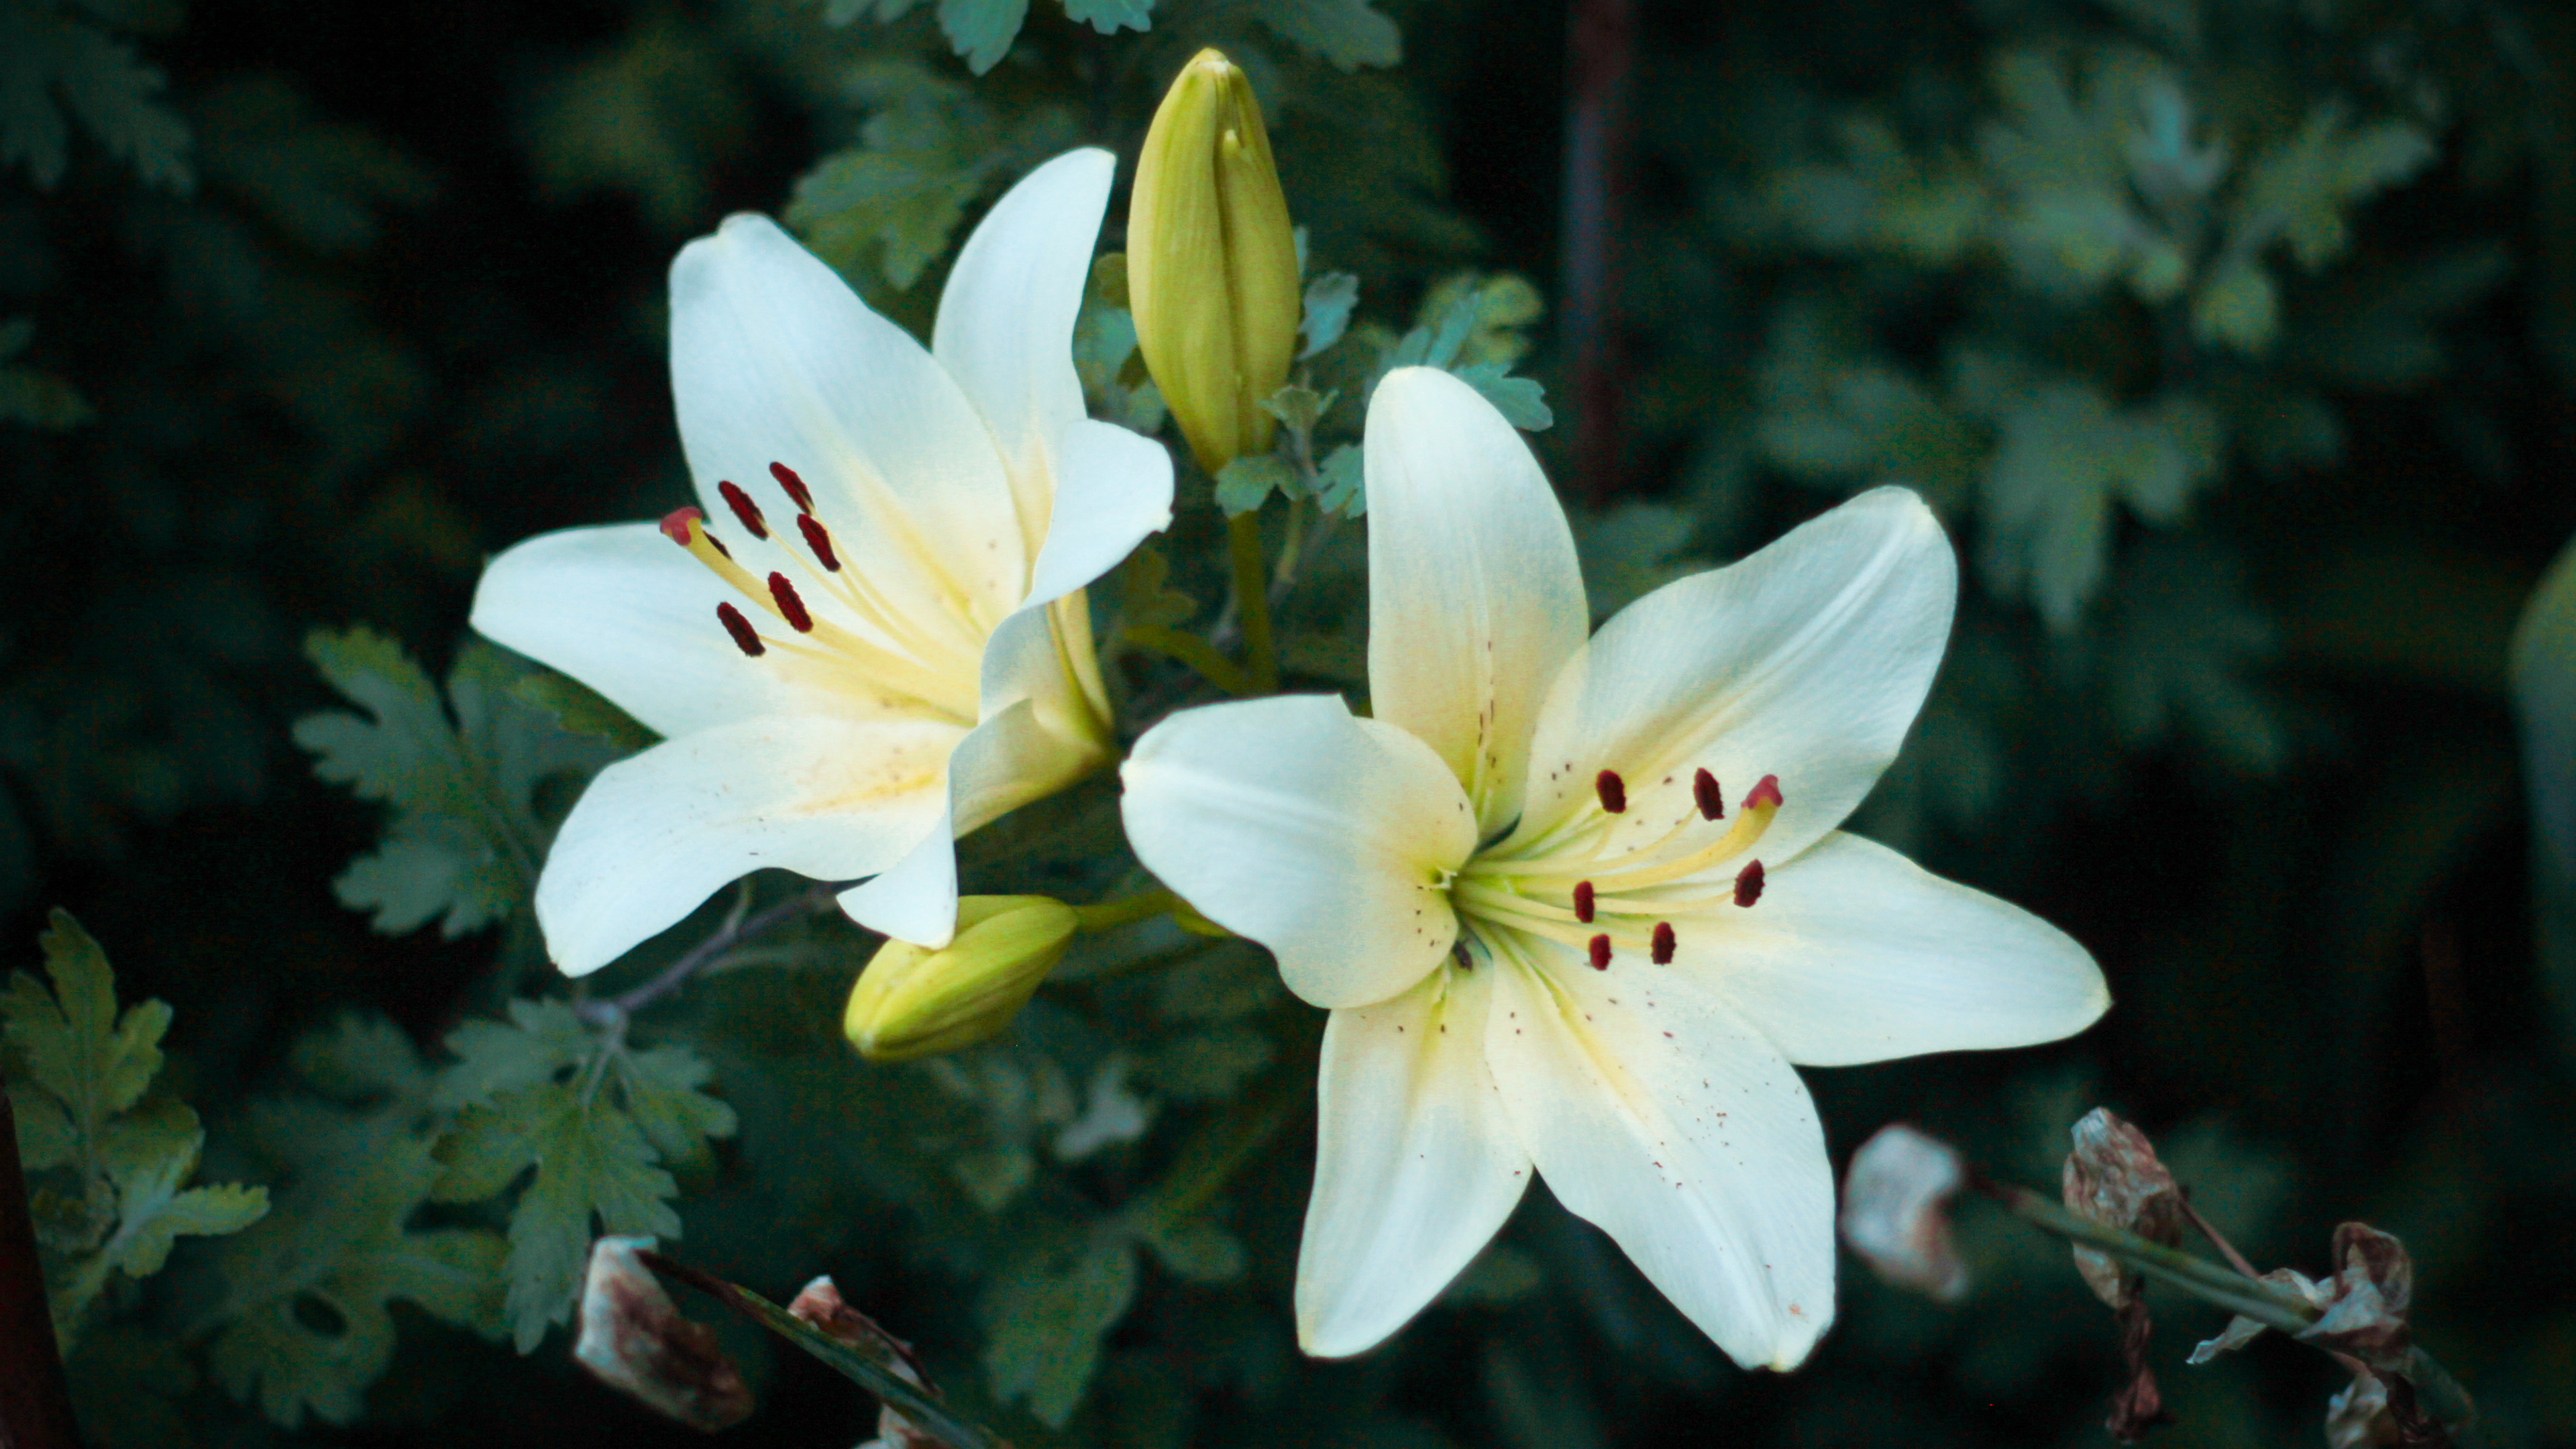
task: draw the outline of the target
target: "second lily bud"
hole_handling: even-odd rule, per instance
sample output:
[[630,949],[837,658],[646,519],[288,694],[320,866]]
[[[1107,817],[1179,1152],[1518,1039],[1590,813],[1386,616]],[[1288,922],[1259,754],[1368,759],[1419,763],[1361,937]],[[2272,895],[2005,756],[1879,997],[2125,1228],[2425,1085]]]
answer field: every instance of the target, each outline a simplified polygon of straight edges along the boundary
[[1129,218],[1128,257],[1130,292],[1140,351],[1201,467],[1212,473],[1237,457],[1268,450],[1276,421],[1259,404],[1285,383],[1296,342],[1300,308],[1295,240],[1257,101],[1244,72],[1213,48],[1202,50],[1177,77],[1157,112],[1139,158]]
[[845,1034],[864,1057],[879,1061],[900,1061],[942,1054],[985,1040],[1006,1028],[1063,954],[1078,924],[1074,910],[1059,900],[1037,896],[969,896],[960,900],[956,933],[950,945],[936,950],[889,939],[858,978],[845,1011]]

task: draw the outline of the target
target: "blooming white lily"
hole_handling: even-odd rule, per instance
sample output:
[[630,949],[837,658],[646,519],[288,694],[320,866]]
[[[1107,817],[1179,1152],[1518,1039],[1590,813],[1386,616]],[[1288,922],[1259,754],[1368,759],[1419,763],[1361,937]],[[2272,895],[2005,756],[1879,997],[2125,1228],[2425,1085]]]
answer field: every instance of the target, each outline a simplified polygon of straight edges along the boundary
[[1284,697],[1184,711],[1147,733],[1124,768],[1126,829],[1144,863],[1210,918],[1271,948],[1292,991],[1331,1012],[1320,1064],[1318,1162],[1295,1288],[1300,1343],[1316,1355],[1351,1355],[1379,1342],[1430,1301],[1497,1231],[1537,1170],[1569,1209],[1603,1227],[1676,1305],[1740,1363],[1786,1369],[1802,1360],[1833,1315],[1833,1186],[1818,1120],[1792,1064],[1841,1065],[1932,1051],[2027,1044],[2079,1031],[2108,1004],[2099,970],[2071,939],[2017,908],[1929,875],[1891,851],[1835,830],[1893,757],[1933,678],[1953,610],[1956,565],[1936,522],[1913,494],[1888,488],[1852,500],[1738,564],[1678,581],[1631,605],[1586,642],[1586,599],[1564,517],[1521,438],[1468,386],[1436,370],[1393,372],[1371,399],[1366,434],[1373,718],[1353,717],[1337,697]]
[[678,426],[701,504],[662,522],[564,530],[518,544],[490,563],[471,620],[485,634],[583,681],[668,739],[598,775],[559,832],[537,887],[535,908],[556,964],[573,975],[596,969],[685,915],[725,882],[764,866],[832,880],[877,877],[841,895],[850,916],[888,935],[934,947],[950,940],[956,909],[954,838],[1108,764],[1115,753],[1082,590],[1170,516],[1171,464],[1160,444],[1086,416],[1070,345],[1115,159],[1090,148],[1047,162],[1004,196],[960,251],[926,351],[765,218],[738,215],[682,250],[671,271],[671,355]]

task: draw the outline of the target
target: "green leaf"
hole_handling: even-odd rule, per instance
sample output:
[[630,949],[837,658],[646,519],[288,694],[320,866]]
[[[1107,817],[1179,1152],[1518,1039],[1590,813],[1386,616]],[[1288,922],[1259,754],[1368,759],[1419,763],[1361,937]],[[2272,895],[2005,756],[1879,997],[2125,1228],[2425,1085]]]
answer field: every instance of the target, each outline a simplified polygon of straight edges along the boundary
[[[23,365],[0,366],[0,423],[15,423],[40,430],[59,431],[82,425],[94,418],[94,412],[73,386],[43,371]],[[30,318],[15,318],[0,322],[0,363],[8,363],[31,343],[35,325]]]
[[2277,237],[2287,239],[2295,261],[2312,271],[2341,253],[2350,241],[2345,212],[2373,194],[2412,176],[2439,155],[2432,137],[2409,122],[2385,120],[2354,127],[2344,106],[2330,101],[2313,109],[2299,130],[2252,161],[2230,226],[2237,247],[2255,251]]
[[0,4],[0,167],[22,165],[39,188],[49,190],[67,173],[72,115],[103,150],[131,165],[144,185],[185,195],[194,185],[187,125],[162,99],[163,77],[158,69],[142,61],[130,45],[85,22],[27,3]]
[[449,939],[491,923],[517,908],[529,890],[548,832],[537,816],[535,797],[539,782],[556,775],[587,776],[615,755],[602,740],[558,729],[513,689],[525,668],[500,650],[478,642],[461,651],[447,688],[447,708],[426,674],[391,640],[362,627],[340,634],[318,630],[307,640],[307,654],[335,689],[367,710],[366,715],[337,712],[306,716],[294,725],[295,741],[317,755],[316,775],[395,808],[380,850],[359,858],[334,884],[344,905],[373,912],[376,930],[398,934],[437,919]]
[[661,737],[609,700],[578,681],[550,670],[538,669],[523,676],[511,686],[511,696],[549,715],[558,727],[568,733],[596,737],[622,752],[638,751],[660,741]]
[[1168,1223],[1149,1213],[1138,1235],[1167,1270],[1188,1282],[1217,1285],[1240,1278],[1248,1263],[1248,1253],[1239,1238],[1207,1217],[1194,1217]]
[[621,1036],[592,1032],[561,1001],[511,1001],[508,1022],[467,1022],[447,1039],[459,1061],[442,1073],[432,1101],[465,1109],[437,1151],[445,1170],[431,1190],[440,1201],[469,1202],[497,1196],[533,1167],[536,1172],[510,1214],[507,1312],[523,1353],[568,1314],[582,1274],[595,1214],[608,1232],[677,1237],[681,1224],[669,1205],[678,1187],[664,1167],[705,1160],[710,1137],[731,1135],[738,1126],[733,1108],[701,1090],[712,1071],[693,1049],[676,1043],[631,1051]]
[[1140,544],[1123,566],[1120,575],[1123,621],[1129,625],[1141,627],[1177,627],[1196,615],[1199,605],[1185,594],[1169,586],[1169,560],[1151,543]]
[[1320,393],[1299,385],[1292,384],[1282,387],[1259,404],[1294,433],[1310,434],[1338,397],[1338,393],[1331,391]]
[[1133,1249],[1126,1234],[1105,1227],[1076,1238],[1051,1242],[1005,1266],[993,1277],[983,1297],[980,1314],[987,1333],[984,1361],[992,1391],[1002,1401],[1025,1399],[1032,1415],[1052,1429],[1061,1429],[1071,1417],[1098,1364],[1104,1336],[1127,1311],[1137,1283]]
[[1451,370],[1455,375],[1475,388],[1515,427],[1530,431],[1544,430],[1553,424],[1552,412],[1545,404],[1543,387],[1534,380],[1507,376],[1501,363],[1482,363]]
[[940,0],[938,11],[939,24],[957,54],[964,58],[970,71],[979,76],[990,70],[1007,52],[1025,17],[1028,0]]
[[331,120],[277,74],[258,74],[227,79],[202,103],[202,163],[208,183],[246,201],[261,218],[308,248],[327,252],[351,252],[373,244],[384,209],[422,205],[436,191],[428,172],[384,140],[361,127]]
[[404,1130],[313,1168],[286,1193],[268,1220],[229,1242],[218,1264],[228,1287],[208,1359],[215,1376],[236,1399],[254,1402],[275,1423],[293,1429],[307,1413],[328,1423],[348,1424],[363,1412],[366,1391],[388,1368],[397,1342],[389,1304],[406,1300],[440,1320],[491,1338],[502,1333],[502,1274],[506,1245],[496,1232],[458,1228],[414,1230],[405,1227],[440,1173],[426,1138]]
[[1393,66],[1402,58],[1401,36],[1395,21],[1374,9],[1368,0],[1267,0],[1254,11],[1265,24],[1288,40],[1339,69],[1349,71],[1362,66],[1381,67]]
[[489,1106],[469,1109],[437,1149],[446,1170],[432,1191],[439,1201],[472,1201],[491,1196],[533,1164],[537,1171],[510,1214],[505,1313],[521,1353],[532,1351],[551,1325],[569,1320],[592,1241],[598,1231],[676,1238],[682,1225],[669,1204],[678,1188],[668,1173],[655,1166],[655,1148],[627,1114],[584,1092],[582,1083],[547,1083],[500,1094]]
[[2122,501],[2151,524],[2178,523],[2196,490],[2218,475],[2223,437],[2216,415],[2196,398],[2175,394],[2150,407],[2122,411],[2090,382],[2062,378],[2040,382],[2007,406],[2000,420],[2001,439],[1985,479],[1989,527],[1984,554],[1986,576],[2000,594],[2029,596],[2052,628],[2068,632],[2099,585],[2108,561],[2114,505]]
[[1291,498],[1297,495],[1298,481],[1295,469],[1285,460],[1274,454],[1239,456],[1219,470],[1215,480],[1215,499],[1230,517],[1253,512],[1259,509],[1274,491]]
[[1343,335],[1358,298],[1359,279],[1350,272],[1325,273],[1308,284],[1304,291],[1300,330],[1303,341],[1298,355],[1300,359],[1311,358],[1331,348]]
[[1364,481],[1364,454],[1358,446],[1347,444],[1336,447],[1318,468],[1319,484],[1316,495],[1319,506],[1327,511],[1353,518],[1361,517],[1367,508]]
[[[0,1006],[7,1019],[6,1037],[32,1082],[60,1104],[57,1114],[34,1113],[39,1122],[32,1140],[22,1123],[20,1144],[24,1165],[31,1170],[100,1153],[107,1120],[137,1104],[162,1064],[159,1042],[171,1019],[170,1007],[155,999],[118,1013],[113,974],[101,949],[69,913],[56,909],[40,940],[52,989],[23,972],[14,972]],[[23,1090],[13,1089],[13,1100],[26,1096]]]
[[177,1236],[229,1235],[264,1217],[269,1203],[265,1187],[233,1185],[182,1188],[196,1167],[204,1135],[192,1110],[172,1101],[121,1118],[107,1131],[100,1158],[117,1191],[118,1219],[116,1230],[97,1255],[101,1274],[110,1266],[138,1278],[160,1271]]
[[523,121],[532,171],[543,189],[559,199],[605,190],[624,192],[640,202],[647,217],[660,228],[676,229],[700,220],[712,170],[749,136],[752,114],[750,97],[720,48],[673,10],[652,10],[631,32],[541,81],[531,92]]
[[1153,0],[1064,0],[1064,7],[1069,19],[1090,24],[1099,34],[1108,35],[1125,28],[1141,32],[1150,29]]

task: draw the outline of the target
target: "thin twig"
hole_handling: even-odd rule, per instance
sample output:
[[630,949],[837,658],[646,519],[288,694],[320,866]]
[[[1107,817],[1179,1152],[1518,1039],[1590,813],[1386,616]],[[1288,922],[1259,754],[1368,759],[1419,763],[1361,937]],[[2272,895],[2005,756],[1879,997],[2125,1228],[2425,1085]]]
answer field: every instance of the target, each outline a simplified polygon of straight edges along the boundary
[[79,1449],[78,1437],[37,1252],[18,1149],[14,1116],[5,1093],[0,1095],[0,1443],[16,1449]]
[[2245,1277],[2259,1279],[2260,1275],[2235,1247],[2192,1205],[2187,1195],[2180,1195],[2182,1209],[2188,1221]]
[[615,997],[577,1002],[573,1010],[585,1023],[597,1027],[617,1026],[639,1009],[675,991],[738,944],[759,935],[796,916],[823,908],[856,882],[817,882],[794,896],[747,917],[736,917],[651,979]]

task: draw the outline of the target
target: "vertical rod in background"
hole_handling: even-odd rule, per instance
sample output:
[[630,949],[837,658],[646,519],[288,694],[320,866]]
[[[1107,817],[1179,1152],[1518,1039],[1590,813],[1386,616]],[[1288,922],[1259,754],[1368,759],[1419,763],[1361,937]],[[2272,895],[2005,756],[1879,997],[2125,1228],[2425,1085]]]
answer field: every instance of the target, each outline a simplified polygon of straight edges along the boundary
[[10,1449],[80,1449],[37,1252],[16,1135],[14,1113],[5,1094],[0,1094],[0,1445]]
[[1634,56],[1634,22],[1631,0],[1569,0],[1569,104],[1564,201],[1564,276],[1560,312],[1575,415],[1573,465],[1586,497],[1597,505],[1621,491],[1621,402],[1625,383],[1616,300],[1618,272],[1614,250],[1625,179],[1621,171],[1627,140],[1626,102]]

